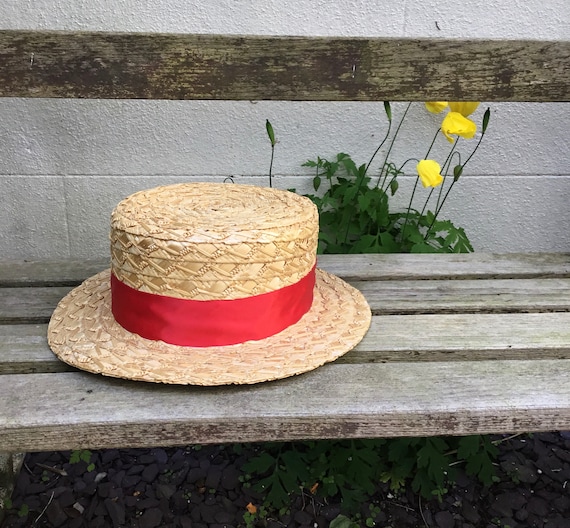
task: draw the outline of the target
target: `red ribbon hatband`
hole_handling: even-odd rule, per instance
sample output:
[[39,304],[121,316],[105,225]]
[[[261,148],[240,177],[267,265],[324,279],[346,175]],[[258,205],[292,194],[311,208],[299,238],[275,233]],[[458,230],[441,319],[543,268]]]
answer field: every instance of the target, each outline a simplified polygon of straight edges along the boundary
[[307,275],[296,283],[271,292],[234,300],[187,300],[139,291],[120,281],[115,275],[111,273],[112,312],[116,321],[125,329],[146,339],[163,341],[175,345],[198,347],[205,347],[231,345],[251,340],[260,340],[276,334],[299,321],[304,314],[311,308],[315,281],[315,266]]

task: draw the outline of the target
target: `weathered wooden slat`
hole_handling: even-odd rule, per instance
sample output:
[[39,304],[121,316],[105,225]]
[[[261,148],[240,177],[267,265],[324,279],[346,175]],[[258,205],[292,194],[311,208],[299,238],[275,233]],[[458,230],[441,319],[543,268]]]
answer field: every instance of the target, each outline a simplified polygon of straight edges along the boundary
[[570,42],[566,41],[299,37],[268,37],[252,36],[58,32],[5,30],[0,32],[0,96],[32,97],[127,98],[152,99],[307,100],[356,100],[361,101],[404,100],[570,101],[570,88],[567,77],[570,66]]
[[362,292],[368,300],[373,313],[377,314],[456,313],[500,313],[566,311],[570,305],[570,279],[503,279],[493,280],[481,279],[475,280],[388,281],[350,281],[350,283]]
[[[570,312],[557,313],[409,315],[403,316],[374,316],[370,329],[360,344],[352,351],[339,359],[336,363],[375,363],[379,362],[517,360],[546,359],[570,359]],[[48,347],[46,337],[47,325],[0,325],[0,374],[15,374],[61,372],[76,370],[59,361]]]
[[47,343],[47,324],[35,325],[0,325],[0,375],[13,374],[60,372],[75,370],[59,360],[51,351]]
[[[513,279],[489,280],[449,280],[370,281],[349,281],[364,293],[374,314],[459,313],[474,313],[478,312],[493,313],[566,311],[570,305],[570,279]],[[19,324],[26,323],[35,324],[47,322],[60,299],[69,291],[72,287],[34,287],[32,288],[0,288],[0,323],[9,324]]]
[[359,363],[415,361],[468,361],[497,360],[570,359],[570,312],[556,313],[414,315],[373,316],[370,330],[356,348],[337,361],[341,362]]
[[73,287],[57,287],[10,288],[0,288],[0,324],[39,324],[48,322],[51,315],[57,304]]
[[57,260],[35,261],[0,261],[0,287],[55,286],[72,286],[77,285],[87,278],[109,267],[109,258],[96,260]]
[[349,365],[332,364],[295,378],[252,386],[208,388],[154,385],[93,376],[85,373],[31,374],[9,376],[8,382],[0,385],[0,451],[12,451],[181,445],[189,443],[213,443],[294,439],[453,435],[502,432],[524,432],[570,428],[570,368],[560,368],[560,361],[500,361]]
[[[351,283],[366,295],[374,314],[449,313],[464,313],[485,312],[489,313],[558,311],[566,310],[570,302],[570,279],[536,279],[517,280],[438,281],[359,281]],[[71,288],[66,286],[52,288],[8,288],[0,289],[0,321],[13,324],[26,323],[42,323],[48,320],[57,303]]]
[[520,254],[512,253],[502,254],[480,253],[468,254],[366,254],[344,255],[319,255],[319,263],[320,267],[347,280],[359,281],[364,280],[424,280],[439,279],[550,278],[570,278],[570,253],[532,253]]
[[[570,254],[564,253],[496,254],[478,253],[470,254],[377,254],[355,255],[319,255],[319,266],[328,271],[349,280],[477,279],[482,278],[570,278]],[[84,261],[80,260],[44,261],[0,261],[0,287],[47,286],[56,286],[76,285],[88,277],[108,267],[109,258],[96,260]]]

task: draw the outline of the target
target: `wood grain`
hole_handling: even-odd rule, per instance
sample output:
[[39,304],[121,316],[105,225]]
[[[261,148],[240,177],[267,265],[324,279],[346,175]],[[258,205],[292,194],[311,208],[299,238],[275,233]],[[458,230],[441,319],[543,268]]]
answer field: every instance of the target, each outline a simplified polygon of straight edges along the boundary
[[320,266],[348,278],[365,293],[375,312],[370,330],[358,346],[337,361],[302,376],[251,386],[206,388],[147,384],[107,378],[70,369],[54,357],[47,345],[45,324],[33,324],[36,319],[49,318],[55,302],[77,282],[106,266],[106,262],[30,263],[0,263],[0,315],[6,324],[0,324],[0,451],[152,446],[194,443],[327,438],[523,432],[570,428],[570,255],[470,255],[383,255],[321,256]]
[[479,100],[492,101],[570,101],[570,87],[567,76],[570,66],[570,41],[373,38],[293,37],[152,34],[99,32],[65,32],[2,30],[0,34],[0,96],[34,97],[170,99],[371,101]]
[[11,375],[10,383],[0,384],[0,451],[158,446],[249,441],[336,438],[451,435],[502,432],[521,432],[563,429],[570,423],[570,369],[560,369],[559,361],[485,361],[473,363],[421,363],[358,365],[331,364],[309,373],[285,380],[244,387],[201,388],[197,387],[163,386],[112,379],[81,373]]
[[[570,278],[570,253],[530,253],[524,254],[510,253],[504,254],[474,253],[472,254],[366,254],[344,255],[319,255],[318,261],[320,267],[347,280],[401,280],[418,279],[422,280],[443,279],[542,278]],[[109,267],[109,258],[94,260],[0,261],[0,287],[53,286],[72,286]]]
[[[485,314],[409,315],[374,316],[368,333],[355,349],[339,359],[337,363],[354,363],[463,361],[552,359],[570,359],[570,312],[555,313]],[[61,362],[50,350],[47,343],[47,325],[24,325],[0,325],[0,374],[17,374],[73,371],[74,369]]]
[[[485,313],[553,312],[565,310],[570,304],[570,278],[552,279],[448,280],[417,280],[347,281],[364,293],[374,315],[404,314]],[[72,288],[68,287],[39,287],[0,288],[0,324],[20,324],[25,323],[38,324],[48,322],[57,304]]]

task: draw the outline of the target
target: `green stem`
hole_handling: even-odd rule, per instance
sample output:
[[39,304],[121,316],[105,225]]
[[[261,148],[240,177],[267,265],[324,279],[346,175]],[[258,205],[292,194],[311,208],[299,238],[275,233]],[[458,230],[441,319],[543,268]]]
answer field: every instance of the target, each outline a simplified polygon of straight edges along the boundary
[[389,121],[389,125],[386,133],[385,136],[377,148],[374,152],[366,166],[366,172],[367,172],[372,162],[386,141],[388,139],[391,128],[392,121],[390,119]]
[[487,131],[482,132],[482,133],[476,146],[472,152],[462,166],[464,168],[465,166],[470,160],[478,149],[481,143],[486,132]]
[[[392,182],[392,181],[396,179],[398,175],[403,173],[403,169],[410,161],[414,161],[418,162],[419,160],[416,158],[410,158],[406,160],[405,160],[399,168],[395,168],[393,172],[394,172],[394,174],[391,179],[387,184],[388,185],[384,186],[384,181],[381,186],[380,189],[385,192],[389,189]],[[385,176],[385,180],[387,179],[388,173],[388,171]]]
[[271,189],[272,187],[272,169],[274,157],[274,144],[272,144],[271,147],[271,157],[269,171],[269,185]]
[[410,212],[413,200],[415,193],[419,180],[419,174],[415,182],[406,214],[404,225],[402,229],[401,235],[401,239],[402,245],[404,242],[404,238],[405,232],[408,222]]
[[459,140],[459,138],[457,138],[452,147],[446,159],[443,164],[442,168],[443,178],[444,178],[441,184],[437,200],[435,209],[438,211],[440,204],[441,199],[447,176],[447,172],[449,169],[449,164],[451,160],[453,154]]
[[[423,216],[426,209],[428,203],[434,191],[434,188],[432,188],[427,198],[424,203],[422,210],[419,217],[418,218],[418,223],[419,225],[420,218]],[[428,159],[429,155],[438,136],[440,131],[440,129],[438,129],[435,134],[429,147],[424,158],[424,159]]]
[[[438,201],[436,205],[436,210],[434,214],[434,217],[423,239],[426,240],[428,235],[432,228],[450,192],[457,180],[455,177],[441,201],[438,196]],[[485,131],[483,131],[476,146],[465,162],[462,164],[460,164],[462,170],[470,160],[473,156],[479,147],[485,134]],[[457,142],[456,141],[446,161],[446,162],[451,159],[451,156]],[[442,182],[442,188],[444,183]],[[441,196],[441,190],[440,192],[440,198]]]
[[[360,190],[361,187],[364,181],[366,175],[367,167],[365,167],[364,172],[360,173],[360,169],[357,178],[357,188],[356,192],[355,197],[358,197]],[[346,244],[350,228],[350,218],[347,223],[343,244]]]
[[[391,142],[383,162],[378,180],[376,186],[377,187],[379,186],[387,161],[393,147],[398,134],[412,103],[409,102],[401,119],[394,135]],[[387,137],[382,141],[382,145],[386,141]],[[378,148],[374,155],[374,157],[379,149]]]
[[429,147],[424,158],[424,159],[428,159],[429,154],[434,145],[440,131],[439,129],[438,129],[435,134]]
[[425,211],[428,203],[435,189],[436,188],[432,188],[425,202],[421,212],[420,214],[420,218],[423,217]]

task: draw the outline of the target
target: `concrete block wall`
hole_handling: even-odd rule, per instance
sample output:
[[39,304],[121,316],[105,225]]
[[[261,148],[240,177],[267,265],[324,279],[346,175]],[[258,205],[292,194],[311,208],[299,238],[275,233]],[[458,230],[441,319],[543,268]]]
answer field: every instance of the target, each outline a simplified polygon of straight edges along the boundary
[[[92,258],[108,256],[108,218],[114,205],[131,192],[161,184],[184,181],[222,181],[229,175],[237,182],[266,185],[270,151],[265,132],[265,119],[271,119],[278,139],[274,169],[274,186],[310,192],[312,173],[300,165],[310,157],[332,157],[341,150],[351,154],[359,164],[367,161],[387,127],[382,103],[39,100],[0,99],[0,234],[1,258],[26,259],[59,258]],[[495,0],[487,3],[453,0],[392,2],[388,0],[267,0],[261,3],[250,0],[159,0],[154,2],[138,0],[5,0],[0,5],[0,28],[218,33],[238,34],[437,37],[570,39],[570,3],[566,0]],[[473,118],[480,123],[484,109],[490,105],[493,117],[484,141],[451,195],[443,214],[465,228],[477,251],[570,251],[570,150],[567,138],[570,131],[570,105],[562,103],[483,103]],[[393,153],[396,160],[422,156],[441,118],[427,113],[420,102],[411,109]],[[403,178],[393,206],[405,207],[414,178]],[[394,104],[395,119],[404,112],[405,103]],[[441,137],[436,152],[444,153],[448,145]],[[468,153],[476,140],[464,143]]]

